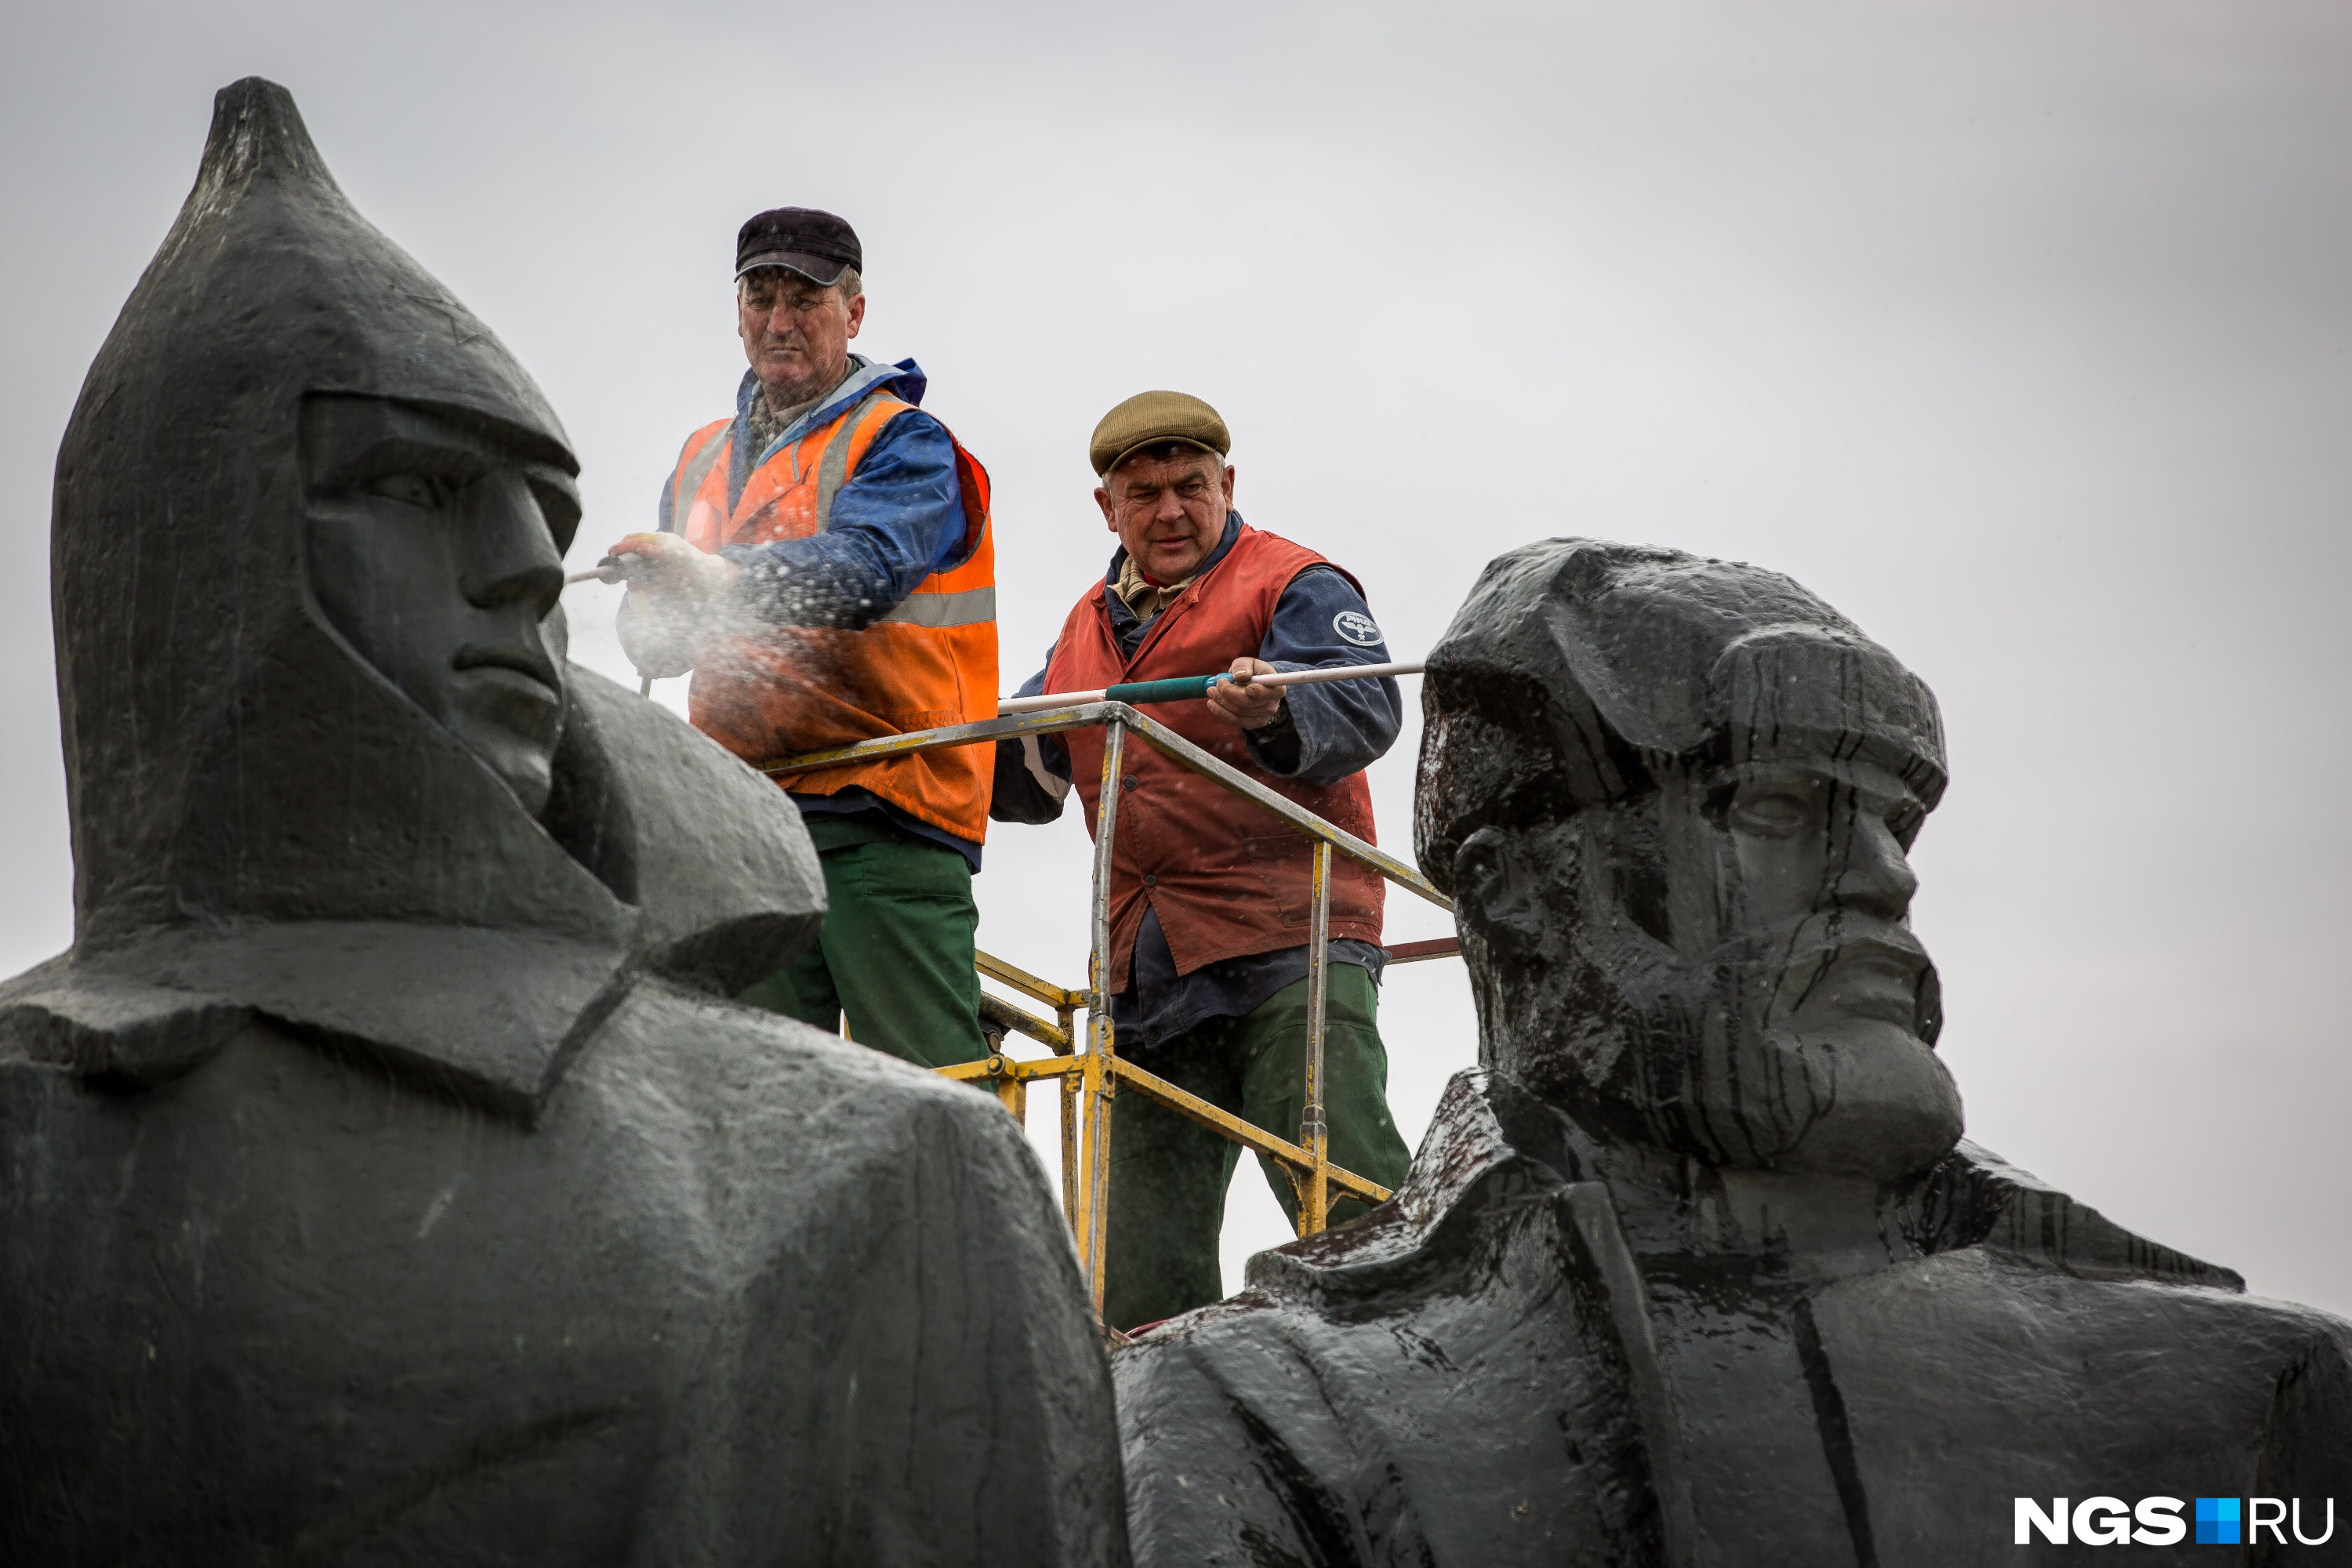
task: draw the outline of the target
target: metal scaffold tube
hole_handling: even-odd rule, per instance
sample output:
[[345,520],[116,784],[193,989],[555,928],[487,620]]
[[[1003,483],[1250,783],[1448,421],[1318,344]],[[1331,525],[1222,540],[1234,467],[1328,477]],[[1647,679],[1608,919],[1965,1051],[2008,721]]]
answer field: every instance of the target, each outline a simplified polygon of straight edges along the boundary
[[1083,1143],[1080,1156],[1084,1178],[1080,1255],[1094,1310],[1100,1319],[1104,1301],[1111,1099],[1115,1093],[1115,1033],[1109,999],[1113,984],[1109,911],[1109,897],[1126,726],[1114,715],[1106,721],[1091,895],[1089,1057],[1081,1091]]
[[[1452,901],[1415,869],[1304,808],[1120,700],[1079,700],[1089,694],[1068,694],[988,721],[903,734],[761,764],[766,773],[797,772],[1100,725],[1104,731],[1091,889],[1088,986],[1068,991],[989,954],[977,955],[980,973],[1054,1009],[1058,1024],[984,994],[983,1022],[1037,1040],[1057,1054],[1043,1060],[1017,1060],[995,1050],[987,1059],[939,1069],[942,1075],[990,1089],[1018,1116],[1025,1107],[1025,1085],[1034,1079],[1056,1078],[1061,1086],[1063,1201],[1098,1322],[1106,1299],[1111,1104],[1119,1092],[1133,1092],[1267,1158],[1290,1173],[1297,1199],[1297,1228],[1303,1237],[1327,1229],[1333,1192],[1373,1205],[1387,1201],[1391,1191],[1333,1163],[1327,1099],[1331,900],[1337,856],[1345,856],[1450,914]],[[1124,752],[1131,734],[1196,774],[1251,802],[1312,842],[1308,956],[1308,1026],[1297,1142],[1255,1124],[1118,1057],[1111,1011],[1110,883],[1125,768]],[[1391,963],[1456,955],[1459,941],[1450,937],[1396,944],[1387,950]],[[1082,1033],[1073,1027],[1079,1007],[1088,1015]]]
[[1313,1163],[1300,1185],[1299,1235],[1318,1235],[1327,1226],[1329,1184],[1328,1130],[1324,1110],[1326,1015],[1328,1000],[1329,905],[1331,888],[1332,848],[1328,841],[1318,841],[1314,847],[1308,953],[1308,1014],[1300,1140]]

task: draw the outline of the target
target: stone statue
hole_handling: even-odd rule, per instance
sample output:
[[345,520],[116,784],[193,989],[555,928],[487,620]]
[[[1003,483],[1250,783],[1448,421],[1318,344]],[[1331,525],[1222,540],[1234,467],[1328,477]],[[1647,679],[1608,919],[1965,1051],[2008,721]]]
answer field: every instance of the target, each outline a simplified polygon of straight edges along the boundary
[[563,661],[561,554],[580,518],[568,440],[535,385],[486,328],[345,201],[280,87],[250,79],[222,91],[197,184],[90,371],[59,455],[53,524],[56,625],[77,876],[73,950],[0,989],[0,1560],[12,1563],[1090,1564],[1126,1560],[1108,1382],[1067,1238],[1018,1128],[985,1097],[726,998],[814,937],[823,882],[796,812],[762,779],[660,710]]
[[[2142,1239],[1962,1139],[1961,1100],[1932,1048],[1940,1021],[1936,971],[1907,927],[1909,847],[1947,782],[1941,724],[1929,690],[1852,625],[1785,576],[1665,551],[1567,539],[1523,547],[1491,564],[1431,658],[1416,829],[1421,866],[1454,895],[1481,1024],[1481,1067],[1453,1083],[1402,1191],[1363,1222],[1256,1258],[1244,1295],[1154,1331],[1115,1356],[1137,1560],[1147,1564],[1660,1564],[1688,1568],[2010,1563],[2022,1498],[2036,1510],[2030,1540],[2196,1544],[2194,1499],[2259,1500],[2244,1524],[2298,1508],[2306,1540],[2352,1498],[2352,1326],[2312,1310],[2244,1298],[2238,1276]],[[2343,1530],[2326,1549],[2284,1545],[2284,1561],[2350,1561]]]

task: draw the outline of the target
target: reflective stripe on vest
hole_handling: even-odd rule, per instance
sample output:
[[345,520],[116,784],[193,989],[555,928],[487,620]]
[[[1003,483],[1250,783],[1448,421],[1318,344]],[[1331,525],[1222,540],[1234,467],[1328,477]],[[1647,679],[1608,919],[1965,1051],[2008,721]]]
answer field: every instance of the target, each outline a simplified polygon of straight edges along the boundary
[[936,627],[974,625],[996,620],[996,592],[993,585],[951,593],[915,593],[874,624],[900,624]]
[[716,462],[731,446],[731,429],[723,427],[700,449],[682,465],[675,482],[671,517],[674,530],[683,536],[693,500]]
[[842,427],[828,443],[821,461],[815,507],[815,531],[820,533],[828,531],[835,499],[847,480],[850,435],[877,401],[887,395],[877,389],[856,404],[842,419]]

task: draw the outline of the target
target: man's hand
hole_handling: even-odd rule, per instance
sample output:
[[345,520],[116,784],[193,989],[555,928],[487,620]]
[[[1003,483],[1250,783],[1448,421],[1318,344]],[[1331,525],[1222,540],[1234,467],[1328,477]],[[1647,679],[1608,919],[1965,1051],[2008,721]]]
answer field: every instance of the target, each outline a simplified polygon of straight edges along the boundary
[[641,532],[628,535],[607,549],[607,555],[624,561],[626,578],[633,589],[642,589],[656,599],[696,602],[724,594],[733,584],[740,569],[720,556],[706,553],[674,533]]
[[[1274,722],[1285,700],[1284,687],[1243,686],[1228,681],[1219,681],[1210,686],[1206,699],[1213,713],[1244,730],[1255,731]],[[1276,674],[1276,667],[1259,658],[1244,658],[1234,659],[1227,674],[1261,676]]]
[[619,564],[629,588],[617,615],[615,626],[625,651],[644,677],[659,679],[685,673],[695,667],[697,644],[713,631],[712,601],[725,595],[740,572],[732,563],[704,552],[675,534],[652,532],[630,534],[611,546],[606,554]]

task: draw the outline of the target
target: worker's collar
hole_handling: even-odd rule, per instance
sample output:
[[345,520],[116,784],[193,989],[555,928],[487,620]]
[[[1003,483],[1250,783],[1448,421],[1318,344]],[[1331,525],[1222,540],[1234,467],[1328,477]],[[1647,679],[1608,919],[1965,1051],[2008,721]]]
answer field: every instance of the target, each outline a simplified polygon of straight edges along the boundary
[[779,409],[763,389],[746,401],[743,411],[751,446],[764,449],[782,434],[829,399],[834,388],[842,384],[861,367],[854,361],[845,365],[842,374],[828,385],[796,403]]
[[910,404],[919,405],[927,388],[927,377],[912,357],[891,364],[879,363],[852,352],[847,375],[815,405],[776,430],[756,453],[750,452],[750,429],[754,401],[765,396],[756,373],[747,368],[739,384],[736,424],[746,472],[784,447],[835,418],[869,393],[880,388]]

